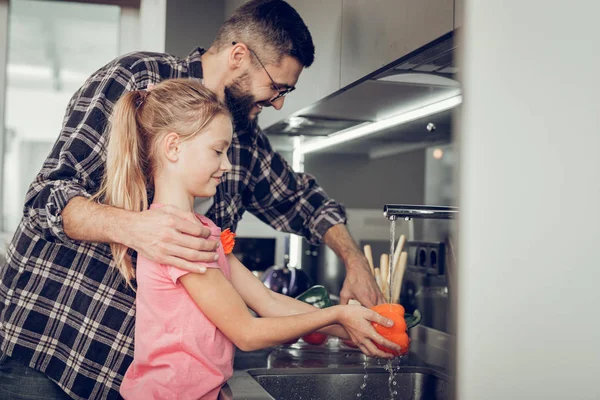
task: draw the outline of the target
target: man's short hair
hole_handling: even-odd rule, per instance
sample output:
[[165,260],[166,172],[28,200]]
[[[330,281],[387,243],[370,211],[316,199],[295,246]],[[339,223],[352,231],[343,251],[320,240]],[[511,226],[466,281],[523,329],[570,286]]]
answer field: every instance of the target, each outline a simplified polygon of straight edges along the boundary
[[270,64],[278,64],[285,55],[294,57],[305,67],[309,67],[314,62],[314,46],[310,32],[302,19],[295,9],[283,0],[252,0],[239,7],[233,14],[220,28],[213,44],[218,50],[225,46],[231,45],[233,41],[243,43],[259,54],[263,62]]

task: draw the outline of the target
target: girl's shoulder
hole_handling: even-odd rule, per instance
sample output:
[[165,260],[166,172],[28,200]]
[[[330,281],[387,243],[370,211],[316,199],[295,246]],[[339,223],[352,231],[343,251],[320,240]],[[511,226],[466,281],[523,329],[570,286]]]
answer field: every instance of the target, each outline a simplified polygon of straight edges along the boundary
[[221,232],[221,228],[216,225],[211,219],[200,214],[196,213],[196,217],[204,226],[208,227],[211,231],[211,235],[214,236],[220,236]]

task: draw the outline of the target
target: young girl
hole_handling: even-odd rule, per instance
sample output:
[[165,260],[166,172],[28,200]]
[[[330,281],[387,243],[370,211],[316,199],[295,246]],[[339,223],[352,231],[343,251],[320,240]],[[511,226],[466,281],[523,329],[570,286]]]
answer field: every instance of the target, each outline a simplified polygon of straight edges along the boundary
[[[112,250],[117,268],[130,286],[135,275],[137,286],[134,360],[125,375],[119,392],[127,399],[216,399],[221,387],[232,375],[234,345],[246,352],[283,343],[317,330],[353,340],[365,354],[372,356],[391,357],[375,347],[374,342],[399,351],[398,346],[377,334],[370,321],[390,326],[391,322],[371,310],[358,306],[336,306],[321,310],[291,298],[270,291],[232,255],[224,253],[223,246],[219,246],[217,260],[204,266],[208,268],[204,274],[187,272],[168,265],[159,265],[139,255],[135,271],[125,246],[112,244]],[[213,93],[194,80],[173,79],[165,81],[148,91],[130,91],[116,103],[111,120],[106,169],[103,185],[97,197],[109,204],[136,211],[147,210],[147,190],[153,190],[153,208],[171,205],[189,213],[189,218],[211,229],[212,239],[219,239],[222,230],[207,218],[193,213],[194,197],[214,197],[217,187],[231,167],[226,153],[232,141],[232,121],[229,113]],[[254,318],[247,308],[254,310],[261,318]]]

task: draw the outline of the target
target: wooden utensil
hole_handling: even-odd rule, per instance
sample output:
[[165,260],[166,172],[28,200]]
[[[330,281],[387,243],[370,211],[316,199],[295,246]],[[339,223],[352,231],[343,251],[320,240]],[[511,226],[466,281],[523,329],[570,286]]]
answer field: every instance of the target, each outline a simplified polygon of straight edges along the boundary
[[389,255],[384,253],[380,257],[380,261],[381,275],[383,280],[388,281],[390,274]]
[[405,235],[401,235],[395,248],[394,253],[392,265],[393,270],[390,272],[394,273],[399,262],[400,256],[406,242],[406,238]]
[[382,284],[382,291],[387,302],[391,301],[390,300],[389,285],[390,274],[389,255],[384,253],[380,257],[380,264]]
[[365,245],[363,250],[364,250],[365,257],[366,257],[372,273],[374,274],[374,264],[373,259],[371,246],[369,245]]
[[398,303],[400,297],[403,278],[404,273],[406,268],[408,257],[408,252],[401,252],[399,259],[399,263],[397,268],[395,268],[393,279],[393,290],[392,294],[391,303]]
[[378,286],[379,286],[380,290],[382,290],[382,286],[381,273],[379,268],[374,268],[374,276]]

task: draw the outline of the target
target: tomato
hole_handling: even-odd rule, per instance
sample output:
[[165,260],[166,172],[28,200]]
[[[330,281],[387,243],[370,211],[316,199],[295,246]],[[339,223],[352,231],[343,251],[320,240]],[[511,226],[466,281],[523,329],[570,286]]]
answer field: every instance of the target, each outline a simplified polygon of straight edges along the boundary
[[394,321],[394,325],[391,327],[386,327],[374,322],[372,324],[378,333],[387,339],[397,344],[401,347],[400,353],[397,352],[383,346],[376,344],[377,347],[382,350],[395,355],[403,355],[408,353],[410,339],[407,334],[407,328],[404,316],[405,310],[400,304],[381,304],[370,308],[383,316]]
[[317,332],[313,332],[309,334],[302,337],[302,338],[306,343],[314,345],[321,345],[323,344],[327,341],[328,335]]

